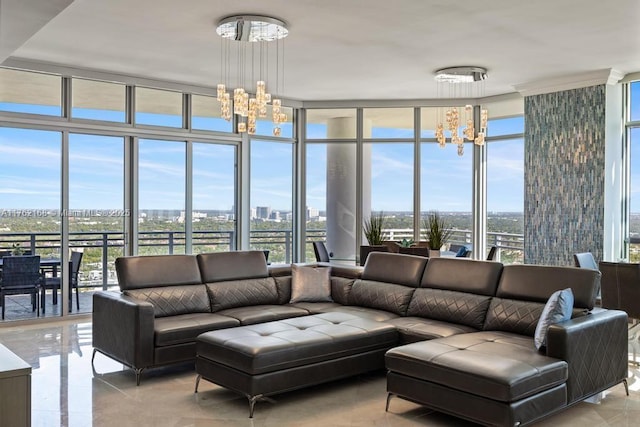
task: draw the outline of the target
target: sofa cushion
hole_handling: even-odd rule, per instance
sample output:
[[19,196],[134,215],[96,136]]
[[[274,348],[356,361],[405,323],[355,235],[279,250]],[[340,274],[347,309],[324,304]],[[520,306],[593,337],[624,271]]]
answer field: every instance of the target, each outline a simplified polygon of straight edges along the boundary
[[415,256],[382,252],[372,252],[368,256],[361,276],[363,280],[392,283],[415,287],[419,286],[428,258]]
[[271,276],[266,278],[246,279],[212,283],[207,283],[206,287],[208,291],[211,302],[211,311],[214,312],[229,308],[269,304],[278,304],[278,294],[275,281]]
[[140,300],[146,301],[152,304],[154,309],[154,314],[156,318],[161,317],[172,316],[191,313],[211,313],[211,308],[209,299],[205,285],[188,285],[186,286],[173,286],[125,290],[124,294]]
[[353,305],[385,310],[400,315],[405,315],[412,295],[416,288],[389,283],[385,283],[360,279],[353,284],[349,298],[349,304]]
[[263,278],[268,276],[268,269],[264,251],[232,251],[230,252],[224,252],[201,254],[197,254],[197,262],[201,271],[202,279],[204,283],[227,281],[239,279]]
[[330,278],[331,268],[329,267],[308,266],[292,265],[291,303],[302,302],[329,302],[333,301],[331,297],[331,282]]
[[492,298],[484,325],[482,330],[512,332],[533,337],[539,319],[544,307],[544,303],[498,298]]
[[481,330],[483,326],[488,308],[490,303],[491,297],[482,295],[438,289],[424,288],[418,288],[414,292],[408,307],[406,316],[417,316],[422,317],[469,326],[477,330]]
[[[331,294],[333,301],[334,301],[343,305],[347,305],[349,300],[349,296],[351,292],[354,283],[356,279],[343,277],[339,276],[331,276]],[[336,269],[332,267],[332,273],[333,275]]]
[[316,314],[323,313],[331,311],[336,308],[341,307],[343,305],[333,302],[301,302],[295,303],[290,304],[290,306],[303,309],[307,311],[311,314]]
[[324,310],[325,314],[331,312],[343,313],[356,316],[365,319],[373,320],[382,322],[391,319],[399,317],[398,315],[388,311],[380,310],[372,308],[363,307],[355,306],[337,306],[332,308],[327,306]]
[[574,307],[590,309],[594,307],[596,297],[600,288],[600,272],[596,270],[552,266],[530,265],[509,265],[504,267],[495,296],[505,298],[535,301],[544,304],[555,291],[571,287],[574,297]]
[[430,259],[427,265],[419,287],[443,289],[455,291],[468,292],[481,295],[494,296],[496,291],[503,267],[501,263],[442,257]]
[[296,317],[305,316],[309,314],[307,310],[293,306],[273,305],[256,305],[254,306],[240,307],[221,310],[217,314],[231,317],[238,320],[243,325],[248,325],[285,319]]
[[156,319],[154,323],[155,341],[155,346],[168,346],[192,342],[195,342],[196,338],[199,334],[213,330],[239,326],[240,322],[236,319],[211,313],[192,313],[160,318]]
[[502,332],[476,332],[409,344],[389,350],[385,356],[386,366],[388,370],[435,383],[444,385],[449,388],[503,402],[514,402],[566,383],[568,375],[568,366],[565,361],[549,357],[538,352],[535,348],[531,338]]
[[115,264],[118,281],[121,291],[135,289],[154,287],[181,285],[201,284],[202,281],[196,257],[192,255],[159,255],[155,256],[138,256],[120,257],[116,259]]
[[536,327],[534,335],[534,342],[537,349],[539,349],[546,345],[546,337],[548,329],[550,325],[566,321],[570,319],[572,315],[573,305],[573,295],[571,289],[568,288],[563,290],[557,291],[551,295],[544,308]]
[[478,330],[468,326],[418,317],[398,317],[384,321],[395,326],[400,334],[401,342],[408,343],[446,337],[457,334],[473,332],[477,332]]

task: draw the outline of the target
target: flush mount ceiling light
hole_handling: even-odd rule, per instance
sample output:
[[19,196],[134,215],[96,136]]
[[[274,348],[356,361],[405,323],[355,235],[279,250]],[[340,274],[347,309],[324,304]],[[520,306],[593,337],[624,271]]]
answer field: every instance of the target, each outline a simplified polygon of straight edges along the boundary
[[486,68],[471,66],[459,66],[457,67],[450,67],[437,70],[436,69],[435,76],[436,81],[450,83],[470,83],[485,80],[488,76]]
[[[267,104],[272,103],[272,118],[274,125],[273,134],[279,137],[281,133],[280,124],[287,122],[287,116],[282,112],[280,99],[273,99],[266,89],[266,84],[271,68],[275,68],[275,88],[277,93],[284,89],[284,38],[289,34],[284,22],[276,18],[257,15],[233,15],[220,20],[215,31],[222,39],[220,66],[220,74],[225,82],[217,84],[217,98],[221,105],[221,118],[230,121],[232,117],[231,100],[233,98],[233,113],[238,116],[237,131],[252,134],[256,133],[256,118],[263,118],[267,116]],[[236,78],[233,96],[227,91],[232,64],[235,64]],[[275,41],[275,49],[270,50],[267,45]],[[256,81],[255,88],[246,84],[248,78],[251,84]],[[235,58],[231,58],[234,44],[235,50]],[[250,93],[255,94],[255,98],[250,98]]]
[[[444,121],[449,134],[451,143],[457,145],[457,151],[460,156],[464,155],[464,140],[470,141],[479,146],[484,145],[487,128],[488,116],[488,111],[477,106],[465,105],[464,108],[452,107],[445,107],[445,114],[439,113],[440,119],[436,127],[435,135],[440,147],[444,148],[446,144],[445,128]],[[488,76],[487,71],[484,67],[469,66],[446,67],[435,71],[435,79],[438,84],[438,95],[445,94],[450,99],[462,97],[469,98],[484,97],[484,81]],[[462,135],[458,134],[462,129]],[[461,125],[466,127],[460,129]]]

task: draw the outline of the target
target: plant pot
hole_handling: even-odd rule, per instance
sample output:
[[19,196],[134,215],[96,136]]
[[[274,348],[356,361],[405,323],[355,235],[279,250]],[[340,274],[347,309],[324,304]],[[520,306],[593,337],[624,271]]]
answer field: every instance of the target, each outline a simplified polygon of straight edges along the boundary
[[429,257],[431,258],[440,257],[441,255],[441,254],[440,250],[429,249]]
[[419,247],[416,246],[412,247],[401,247],[400,249],[400,253],[402,254],[406,254],[418,256],[428,257],[429,255],[429,249],[426,247]]
[[389,248],[387,246],[383,245],[375,245],[373,246],[364,245],[360,246],[360,266],[364,266],[369,253],[374,252],[389,252]]

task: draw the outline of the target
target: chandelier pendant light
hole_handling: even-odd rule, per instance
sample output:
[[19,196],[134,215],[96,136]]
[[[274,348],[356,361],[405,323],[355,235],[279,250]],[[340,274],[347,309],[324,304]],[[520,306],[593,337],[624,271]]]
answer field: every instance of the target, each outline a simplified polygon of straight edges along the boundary
[[[474,106],[465,104],[464,109],[456,107],[446,107],[446,113],[440,119],[436,126],[435,137],[441,149],[446,146],[447,138],[444,131],[449,131],[450,143],[457,145],[457,152],[460,157],[464,154],[464,143],[465,139],[479,146],[484,145],[486,136],[488,117],[488,112],[485,108],[480,111],[479,125],[477,131],[474,120]],[[488,77],[487,70],[481,67],[463,66],[439,69],[435,73],[435,78],[438,83],[438,92],[441,93],[441,86],[445,86],[448,91],[447,95],[449,99],[460,97],[483,97],[483,81]]]
[[[267,118],[267,105],[272,103],[273,134],[279,137],[281,133],[280,125],[289,119],[282,111],[281,99],[272,99],[272,95],[268,93],[266,81],[270,71],[268,42],[276,42],[275,59],[275,68],[276,92],[284,89],[284,49],[280,49],[280,42],[289,34],[284,22],[275,18],[256,15],[234,15],[222,19],[218,24],[216,31],[222,38],[221,57],[220,62],[222,83],[217,84],[217,99],[220,103],[222,119],[231,121],[233,112],[237,117],[237,131],[255,134],[257,118]],[[231,70],[232,42],[236,48],[236,86],[230,93],[229,84],[229,77]],[[255,66],[257,61],[257,79],[254,88],[245,88],[249,66],[252,79],[256,73]],[[259,59],[256,61],[256,45],[258,45],[258,53]]]

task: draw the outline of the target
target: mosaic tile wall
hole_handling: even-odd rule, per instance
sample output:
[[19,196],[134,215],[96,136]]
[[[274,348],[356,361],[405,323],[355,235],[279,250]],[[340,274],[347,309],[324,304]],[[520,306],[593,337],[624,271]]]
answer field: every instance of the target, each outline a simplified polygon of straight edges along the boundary
[[601,259],[603,244],[604,210],[605,99],[605,85],[590,87],[547,94],[525,97],[525,199],[524,214],[525,244],[524,263],[555,265],[573,265],[573,252],[592,251],[597,260]]

